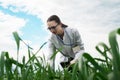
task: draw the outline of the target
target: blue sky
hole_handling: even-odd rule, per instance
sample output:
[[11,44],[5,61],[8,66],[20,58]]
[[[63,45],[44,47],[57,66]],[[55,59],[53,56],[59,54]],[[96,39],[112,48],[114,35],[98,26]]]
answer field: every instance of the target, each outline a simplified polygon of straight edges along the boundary
[[[59,16],[62,22],[72,28],[77,28],[80,33],[85,46],[85,51],[96,57],[100,57],[96,50],[95,51],[95,47],[99,42],[103,42],[109,45],[108,40],[108,36],[109,32],[116,29],[120,27],[120,0],[70,0],[72,1],[66,0],[62,1],[58,0],[50,0],[52,1],[46,0],[30,0],[32,1],[26,0],[0,0],[0,35],[0,52],[3,51],[8,51],[11,55],[12,57],[16,57],[16,53],[15,48],[16,50],[16,45],[14,40],[13,37],[12,32],[17,31],[23,40],[36,50],[45,42],[47,41],[50,35],[50,33],[47,29],[46,21],[49,16],[55,14]],[[20,57],[21,56],[27,55],[22,53],[25,53],[26,49],[26,45],[25,47],[24,44],[21,44],[21,53]],[[48,52],[46,47],[44,47],[41,52],[47,54]],[[14,52],[14,56],[13,54]]]
[[[48,35],[46,31],[44,30],[42,24],[43,26],[43,21],[42,23],[41,19],[34,15],[27,14],[24,12],[16,12],[16,13],[11,11],[11,10],[8,9],[10,8],[6,9],[2,7],[0,7],[0,12],[1,10],[4,14],[8,14],[12,16],[16,16],[17,18],[21,18],[26,20],[26,24],[19,30],[22,31],[23,35],[20,35],[20,37],[24,40],[25,39],[26,40],[30,40],[33,44],[37,44],[39,41],[39,45],[40,45],[44,44],[42,43],[46,41],[45,40],[44,38],[46,37],[43,37]],[[37,39],[36,36],[39,36]],[[12,7],[14,6],[10,6],[8,7]]]

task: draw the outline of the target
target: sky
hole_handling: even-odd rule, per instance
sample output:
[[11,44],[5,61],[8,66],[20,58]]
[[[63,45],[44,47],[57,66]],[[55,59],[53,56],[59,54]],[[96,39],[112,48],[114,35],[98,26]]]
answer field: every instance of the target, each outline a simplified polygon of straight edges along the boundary
[[[0,52],[3,51],[8,51],[11,57],[17,58],[16,57],[16,44],[12,32],[17,31],[20,37],[28,44],[32,47],[34,52],[38,50],[41,45],[45,42],[47,42],[48,39],[51,34],[47,29],[46,21],[48,17],[54,14],[59,16],[62,22],[72,28],[77,28],[82,38],[85,47],[85,51],[89,53],[93,56],[96,57],[100,57],[98,52],[96,51],[95,47],[99,42],[103,42],[109,45],[108,39],[108,35],[110,31],[120,28],[120,0],[62,0],[64,1],[58,0],[0,0],[0,48]],[[22,57],[22,56],[26,56],[27,58],[27,50],[26,46],[22,43],[21,42],[20,52],[19,56]],[[46,48],[47,44],[42,48],[42,49],[39,54],[40,55],[44,54],[47,55],[48,53]]]

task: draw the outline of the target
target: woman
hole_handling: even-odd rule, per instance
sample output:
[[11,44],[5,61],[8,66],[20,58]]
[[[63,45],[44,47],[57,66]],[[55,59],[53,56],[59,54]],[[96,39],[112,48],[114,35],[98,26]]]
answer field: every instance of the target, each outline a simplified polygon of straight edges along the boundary
[[76,29],[72,29],[70,28],[66,25],[61,22],[60,18],[56,15],[53,15],[49,17],[47,21],[48,29],[52,34],[50,39],[49,40],[49,48],[50,52],[48,58],[49,62],[51,67],[54,67],[54,59],[51,59],[51,55],[52,57],[53,55],[56,50],[59,51],[60,51],[61,54],[68,58],[68,60],[66,61],[61,62],[61,65],[63,68],[68,66],[69,65],[74,64],[81,56],[83,52],[84,54],[84,47],[79,33]]

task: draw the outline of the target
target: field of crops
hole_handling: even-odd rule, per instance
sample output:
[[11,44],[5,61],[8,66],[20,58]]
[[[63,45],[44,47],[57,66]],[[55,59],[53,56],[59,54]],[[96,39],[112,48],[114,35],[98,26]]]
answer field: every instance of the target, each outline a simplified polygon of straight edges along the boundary
[[[69,67],[63,69],[65,70],[62,71],[58,70],[56,71],[50,68],[48,65],[46,66],[40,63],[45,63],[45,59],[37,56],[36,55],[39,51],[46,43],[44,43],[36,53],[34,53],[31,51],[31,47],[30,47],[26,44],[24,42],[19,36],[16,31],[15,33],[14,31],[13,35],[15,39],[17,46],[17,55],[19,54],[20,44],[20,42],[23,42],[28,48],[28,55],[29,59],[26,61],[25,57],[23,57],[22,62],[22,63],[19,62],[17,57],[17,60],[12,59],[14,58],[9,57],[9,52],[5,52],[3,51],[0,56],[0,80],[120,80],[120,52],[119,48],[120,44],[118,44],[117,35],[120,35],[120,28],[113,31],[108,34],[109,36],[108,38],[110,46],[106,45],[105,43],[101,42],[96,45],[96,50],[105,58],[96,58],[92,57],[88,52],[84,53],[82,59],[80,60],[76,63],[72,65],[71,66],[73,70],[71,71],[68,70]],[[111,57],[109,56],[110,54],[111,56]],[[54,58],[54,57],[55,56],[51,57]],[[15,66],[15,68],[12,67]]]

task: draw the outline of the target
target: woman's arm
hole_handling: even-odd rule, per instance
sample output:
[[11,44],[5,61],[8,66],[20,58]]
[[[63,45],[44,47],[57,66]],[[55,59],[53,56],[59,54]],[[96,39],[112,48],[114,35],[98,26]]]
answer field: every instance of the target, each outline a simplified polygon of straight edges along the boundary
[[75,41],[77,45],[77,47],[78,45],[80,49],[79,50],[76,54],[75,52],[75,58],[69,63],[71,64],[75,63],[77,61],[81,58],[83,53],[84,53],[84,46],[80,35],[78,31],[78,30],[75,29],[73,34],[74,34]]
[[53,55],[56,49],[55,48],[54,44],[49,40],[48,43],[48,49],[49,55],[48,53],[47,61],[50,67],[54,69],[55,68],[55,64],[54,61],[55,63],[54,59],[51,59],[51,58]]

